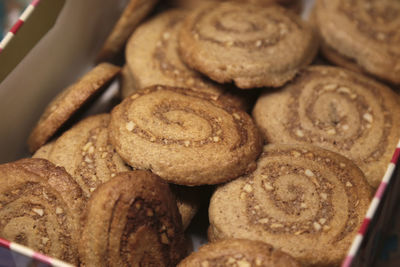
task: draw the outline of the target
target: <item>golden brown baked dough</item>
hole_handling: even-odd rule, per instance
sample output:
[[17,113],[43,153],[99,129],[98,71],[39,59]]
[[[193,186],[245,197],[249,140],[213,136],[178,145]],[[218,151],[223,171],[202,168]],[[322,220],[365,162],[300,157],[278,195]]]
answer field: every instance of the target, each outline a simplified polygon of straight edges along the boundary
[[387,87],[359,74],[344,69],[324,66],[312,66],[303,71],[296,79],[281,90],[273,92],[265,92],[258,100],[253,111],[253,117],[269,143],[311,143],[342,154],[355,161],[362,170],[373,187],[377,187],[382,178],[391,159],[395,147],[400,137],[400,97]]
[[195,10],[186,18],[179,36],[179,50],[183,61],[188,65],[220,83],[234,82],[238,87],[243,89],[268,86],[277,87],[282,85],[293,78],[298,71],[310,63],[317,52],[318,41],[311,27],[290,11],[276,5],[263,7],[244,3],[231,2],[207,4]]
[[218,188],[212,197],[209,209],[210,228],[210,237],[211,241],[226,238],[244,238],[266,242],[299,260],[305,266],[338,266],[345,256],[362,222],[369,205],[372,192],[361,170],[348,159],[336,153],[309,145],[267,145],[257,163],[257,170],[251,174],[244,176]]
[[0,216],[1,220],[0,229],[0,237],[29,247],[37,251],[73,264],[78,264],[78,244],[80,225],[80,218],[85,200],[78,185],[62,167],[58,167],[44,159],[22,159],[17,161],[0,165]]
[[244,109],[248,107],[245,97],[234,93],[234,89],[227,86],[220,85],[213,82],[206,77],[191,69],[182,62],[178,53],[178,45],[177,36],[187,12],[175,9],[162,13],[139,27],[128,41],[126,49],[127,66],[132,75],[131,79],[132,83],[130,90],[124,89],[123,97],[126,97],[135,91],[146,87],[158,84],[181,87],[187,87],[205,94],[206,93],[215,100],[221,100],[240,108]]
[[130,0],[116,24],[108,37],[105,42],[97,57],[97,62],[108,61],[113,61],[118,54],[122,51],[125,44],[129,37],[134,31],[139,24],[151,11],[155,5],[159,0]]
[[275,249],[270,245],[263,242],[243,239],[227,239],[204,245],[198,250],[200,251],[194,252],[177,265],[180,267],[202,267],[206,266],[211,267],[228,266],[251,267],[249,266],[272,267],[300,267],[299,263],[287,254]]
[[103,88],[119,73],[120,69],[119,67],[106,63],[101,63],[83,76],[83,77],[60,93],[46,108],[35,127],[32,131],[28,139],[28,144],[30,152],[33,153],[48,141],[65,122],[92,96]]
[[109,140],[108,133],[108,127],[110,119],[110,114],[100,114],[84,119],[67,131],[51,144],[51,150],[45,155],[41,148],[33,157],[41,157],[46,159],[59,166],[63,166],[79,185],[87,197],[101,184],[107,181],[119,172],[131,170],[127,165],[126,165],[115,151]]
[[[364,71],[368,73],[392,83],[400,84],[400,2],[396,0],[323,0],[321,1],[316,1],[315,10],[315,19],[321,36],[327,47],[332,49],[339,55],[354,62]],[[342,66],[347,67],[346,61],[344,61],[325,53],[327,49],[322,50],[329,60],[333,60],[333,62]]]
[[154,86],[139,91],[123,101],[113,109],[109,128],[110,140],[121,157],[134,168],[148,169],[170,182],[183,185],[196,185],[221,183],[232,179],[255,168],[255,160],[261,151],[262,141],[258,131],[249,115],[243,111],[234,108],[221,102],[214,101],[206,95],[202,99],[198,92],[193,92],[187,88],[182,88],[163,86]]
[[154,174],[143,171],[133,171],[119,174],[114,178],[99,186],[92,195],[88,203],[79,249],[80,259],[83,265],[87,267],[92,266],[175,266],[185,255],[184,240],[182,226],[175,200],[167,184]]

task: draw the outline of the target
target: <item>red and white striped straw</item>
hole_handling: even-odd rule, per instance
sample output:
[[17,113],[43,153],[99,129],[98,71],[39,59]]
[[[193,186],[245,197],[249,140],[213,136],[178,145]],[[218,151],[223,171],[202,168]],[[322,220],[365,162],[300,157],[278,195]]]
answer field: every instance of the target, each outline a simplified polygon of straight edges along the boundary
[[43,263],[44,263],[57,267],[73,267],[73,265],[64,262],[44,255],[36,252],[26,247],[0,238],[0,247],[3,247],[12,251],[18,252],[18,253],[37,260]]
[[24,23],[33,12],[36,6],[39,4],[40,0],[33,0],[24,11],[21,15],[18,20],[0,42],[0,53],[3,51],[8,44],[13,38],[21,27],[22,27]]
[[367,231],[369,225],[379,205],[389,183],[393,175],[400,153],[400,139],[399,142],[394,153],[391,161],[388,166],[385,174],[380,184],[370,205],[363,222],[360,228],[356,237],[355,237],[346,257],[341,266],[344,267],[350,267],[352,263],[355,256],[359,249]]

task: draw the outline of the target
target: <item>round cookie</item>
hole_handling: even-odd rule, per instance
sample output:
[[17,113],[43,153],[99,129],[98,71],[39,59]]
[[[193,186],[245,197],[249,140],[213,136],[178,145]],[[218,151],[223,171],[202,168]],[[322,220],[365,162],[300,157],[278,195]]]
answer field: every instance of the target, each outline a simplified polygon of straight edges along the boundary
[[[45,155],[41,148],[33,157],[42,157],[50,161],[58,166],[63,166],[66,170],[75,180],[79,184],[85,195],[89,197],[96,187],[108,180],[119,172],[130,170],[115,151],[109,140],[108,133],[108,127],[110,120],[110,114],[103,114],[89,117],[83,120],[67,131],[55,141],[51,144],[51,150]],[[46,148],[47,145],[42,148]]]
[[263,133],[268,143],[310,143],[340,153],[353,160],[362,169],[372,187],[377,187],[381,180],[391,159],[394,150],[400,137],[400,97],[387,87],[359,74],[339,68],[323,66],[314,66],[306,69],[289,84],[279,91],[271,92],[265,92],[258,100],[253,111],[253,117]]
[[199,73],[191,69],[182,62],[178,53],[178,33],[182,25],[187,12],[180,10],[171,10],[161,14],[139,27],[128,41],[126,49],[126,55],[127,65],[133,76],[131,80],[133,84],[130,90],[124,90],[124,97],[126,97],[134,91],[150,86],[159,84],[171,86],[184,87],[188,87],[195,91],[209,94],[211,98],[215,100],[219,99],[238,107],[246,108],[246,101],[238,96],[230,93],[230,88],[215,83]]
[[130,0],[116,24],[110,34],[106,40],[97,57],[97,62],[108,61],[114,60],[117,55],[122,51],[126,42],[130,36],[143,19],[149,14],[158,1],[159,0]]
[[[301,1],[295,0],[234,0],[234,1],[248,3],[265,6],[275,4],[280,4],[284,6],[285,7],[290,8],[296,11],[300,12],[301,8]],[[199,7],[199,5],[209,2],[218,2],[227,1],[231,1],[233,0],[171,0],[174,6],[179,7],[189,8],[194,8]]]
[[56,166],[44,159],[22,159],[15,162],[0,165],[0,215],[1,219],[0,232],[0,237],[26,246],[47,255],[66,261],[75,265],[78,264],[78,244],[80,225],[80,218],[85,200],[79,187],[64,169]]
[[275,249],[271,246],[263,242],[243,239],[227,239],[204,245],[198,250],[200,251],[194,252],[177,265],[180,267],[200,267],[207,266],[211,267],[226,266],[244,266],[251,267],[249,266],[272,267],[300,267],[300,264],[287,254]]
[[336,153],[316,147],[307,145],[266,145],[257,163],[257,169],[251,174],[239,178],[217,189],[212,197],[209,208],[210,230],[210,240],[216,240],[226,238],[243,238],[262,241],[282,250],[295,258],[305,266],[338,266],[344,258],[362,222],[368,208],[372,192],[361,170],[348,159]]
[[35,127],[28,138],[28,144],[30,152],[33,153],[48,141],[65,122],[92,96],[99,91],[119,73],[120,69],[119,67],[106,63],[102,63],[97,66],[86,74],[79,80],[75,83],[67,88],[56,97],[46,108]]
[[185,20],[184,25],[179,34],[179,50],[183,61],[188,65],[220,83],[228,83],[233,81],[238,87],[243,89],[268,86],[279,87],[293,78],[298,71],[310,63],[317,53],[318,43],[316,36],[310,26],[296,15],[282,7],[275,5],[264,7],[243,3],[227,2],[206,5],[193,11]]
[[262,140],[256,127],[248,114],[229,105],[209,99],[200,97],[199,92],[193,92],[186,88],[182,88],[163,86],[154,86],[139,91],[123,101],[113,109],[109,128],[110,140],[121,157],[134,168],[148,169],[168,181],[176,184],[189,185],[215,184],[225,182],[234,178],[255,168],[255,161],[262,149]]
[[185,255],[184,239],[181,221],[175,200],[167,184],[154,174],[144,171],[122,172],[112,179],[98,187],[92,195],[87,206],[87,214],[83,224],[82,236],[79,248],[80,258],[83,265],[87,267],[95,266],[175,266]]
[[[315,10],[315,21],[321,36],[327,48],[322,50],[328,59],[342,66],[347,67],[346,62],[352,62],[357,65],[364,71],[368,73],[392,83],[400,84],[400,2],[391,0],[374,1],[370,0],[324,0],[322,1],[316,1]],[[336,54],[333,58],[332,51]]]

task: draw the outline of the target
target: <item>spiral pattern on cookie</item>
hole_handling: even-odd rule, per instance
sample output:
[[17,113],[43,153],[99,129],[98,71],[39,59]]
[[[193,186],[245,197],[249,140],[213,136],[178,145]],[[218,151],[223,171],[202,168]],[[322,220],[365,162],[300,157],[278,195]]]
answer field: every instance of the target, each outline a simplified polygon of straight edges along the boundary
[[112,143],[121,157],[134,168],[149,169],[163,178],[174,183],[186,185],[215,184],[237,177],[250,169],[254,168],[255,160],[261,150],[261,139],[255,126],[250,117],[243,111],[205,97],[201,99],[198,92],[193,92],[189,89],[163,86],[154,86],[145,89],[125,100],[113,110],[109,130]]
[[40,159],[23,159],[16,162],[0,165],[0,171],[2,178],[0,182],[0,237],[29,247],[44,254],[64,260],[73,264],[78,264],[77,241],[79,233],[79,221],[83,206],[84,199],[79,187],[63,168],[57,167],[46,160]]
[[114,178],[100,186],[93,194],[87,205],[87,216],[84,221],[81,241],[79,250],[81,259],[84,266],[174,266],[183,257],[185,252],[182,226],[175,201],[166,183],[150,172],[138,171],[120,173]]
[[53,144],[50,151],[45,156],[43,153],[35,154],[34,157],[41,157],[47,159],[57,165],[65,167],[66,169],[81,187],[87,197],[94,191],[96,187],[113,177],[119,172],[124,171],[128,171],[129,169],[115,151],[109,140],[108,133],[108,126],[110,119],[110,114],[101,114],[89,117],[80,122],[57,139]]
[[267,93],[260,97],[253,112],[256,121],[260,126],[268,142],[277,143],[311,143],[341,153],[356,161],[367,177],[371,185],[378,185],[383,175],[397,141],[400,136],[400,130],[398,130],[399,118],[398,96],[393,93],[390,89],[358,74],[337,68],[327,67],[310,67],[295,80],[281,91],[269,94]]
[[387,43],[391,43],[400,45],[400,2],[389,0],[353,0],[347,1],[345,0],[341,0],[338,4],[338,10],[341,12],[353,22],[361,32],[378,42]]
[[[338,154],[312,146],[292,145],[268,145],[259,159],[257,169],[254,173],[239,179],[217,190],[211,201],[210,208],[210,217],[211,227],[216,229],[214,238],[233,237],[255,239],[270,243],[304,262],[308,262],[312,265],[325,258],[329,262],[339,263],[344,256],[352,240],[361,224],[369,203],[371,192],[363,174],[352,162]],[[224,226],[224,222],[231,219],[235,214],[239,214],[237,221],[230,226]],[[313,247],[314,242],[318,242],[318,248]],[[225,206],[230,202],[233,208]],[[332,250],[336,250],[332,255],[328,255]]]
[[[197,10],[187,18],[181,31],[179,48],[184,62],[220,83],[234,81],[239,88],[247,88],[269,86],[280,86],[295,74],[301,66],[307,65],[315,54],[316,50],[316,43],[311,29],[293,14],[283,8],[277,6],[263,7],[248,4],[231,2],[211,4]],[[289,45],[295,41],[298,45],[295,50]]]
[[178,45],[177,36],[187,12],[180,10],[171,10],[160,15],[140,27],[131,38],[128,44],[126,53],[128,65],[132,73],[135,83],[131,90],[125,90],[124,97],[128,96],[135,90],[158,84],[190,88],[194,91],[198,91],[209,94],[214,100],[220,99],[238,107],[244,107],[246,102],[239,97],[231,94],[229,88],[216,84],[196,71],[191,69],[182,62],[178,53]]

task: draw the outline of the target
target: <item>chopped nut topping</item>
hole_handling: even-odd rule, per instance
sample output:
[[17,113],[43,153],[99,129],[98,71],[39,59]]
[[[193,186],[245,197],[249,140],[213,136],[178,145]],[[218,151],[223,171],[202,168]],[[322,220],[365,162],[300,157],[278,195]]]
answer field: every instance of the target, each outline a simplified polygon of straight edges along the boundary
[[265,189],[269,191],[273,190],[274,188],[270,183],[266,182],[263,183]]
[[253,187],[249,184],[246,184],[243,188],[244,191],[248,193],[251,193],[253,191]]
[[95,191],[95,188],[90,188],[89,191],[91,192]]
[[263,219],[259,219],[258,222],[264,224],[264,223],[268,223],[269,222],[269,218],[261,218]]
[[316,231],[319,231],[321,229],[321,225],[319,223],[315,222],[314,221],[313,226]]
[[240,195],[240,199],[243,200],[246,198],[246,193],[242,192]]
[[147,209],[146,214],[148,217],[152,217],[154,214],[152,210],[151,209]]
[[309,177],[313,177],[314,175],[314,174],[311,170],[307,169],[305,171],[305,175]]
[[186,140],[184,142],[184,146],[187,147],[189,147],[190,143],[190,141]]
[[226,46],[231,47],[235,44],[234,43],[233,41],[228,41],[224,44],[226,44]]
[[126,128],[128,131],[132,131],[134,129],[135,125],[132,121],[128,121],[130,122],[126,123]]
[[46,237],[42,237],[41,240],[44,245],[46,245],[49,240],[50,239]]
[[327,225],[324,225],[323,228],[324,231],[326,231],[330,230],[331,227]]
[[347,180],[346,185],[348,187],[352,187],[353,185],[349,182]]
[[94,148],[95,147],[91,146],[88,151],[89,154],[92,154],[94,152]]
[[325,193],[321,193],[320,195],[323,200],[327,200],[328,195]]
[[330,91],[331,91],[337,88],[338,85],[336,84],[327,84],[329,85],[325,85],[324,88],[325,90]]
[[346,124],[342,126],[342,129],[345,131],[347,131],[349,128],[350,127]]
[[304,137],[304,134],[302,130],[298,129],[296,131],[296,135],[299,137]]
[[229,257],[227,261],[228,264],[232,264],[236,262],[236,261],[233,257]]
[[301,154],[297,151],[293,150],[292,152],[291,150],[291,155],[295,157],[299,157]]
[[237,261],[237,263],[238,267],[251,267],[251,265],[248,261],[242,260],[241,260]]
[[336,130],[333,128],[330,129],[326,132],[330,135],[335,135],[336,134]]
[[44,210],[42,209],[36,208],[31,209],[40,216],[43,216],[44,214]]
[[351,94],[351,92],[349,88],[344,86],[342,86],[338,88],[338,92],[342,93]]
[[59,207],[56,207],[56,214],[62,214],[63,213],[63,209]]
[[301,203],[300,206],[302,208],[307,208],[307,204],[303,203]]
[[346,164],[345,163],[341,163],[339,164],[341,168],[345,168],[346,166]]
[[272,223],[271,226],[271,228],[279,228],[283,227],[283,225],[279,223]]
[[84,147],[81,149],[84,151],[86,151],[93,145],[92,142],[87,142],[89,143],[86,143]]
[[262,40],[257,40],[259,41],[256,41],[255,45],[256,47],[260,47],[262,44]]
[[168,32],[163,33],[163,36],[162,36],[164,40],[168,40],[170,37],[170,33]]
[[220,141],[220,138],[218,136],[214,136],[213,139],[214,142],[216,142]]
[[370,123],[374,122],[373,121],[373,117],[370,113],[366,113],[363,115],[363,119]]
[[162,233],[161,236],[161,242],[164,244],[169,244],[169,240],[166,234],[167,233]]
[[325,218],[321,218],[320,220],[319,218],[319,222],[322,224],[325,224],[327,220]]
[[133,94],[131,97],[132,101],[133,100],[139,97],[139,94]]
[[150,142],[155,142],[156,140],[157,139],[153,136],[150,138]]
[[106,158],[108,153],[107,152],[103,152],[101,156],[102,159]]

